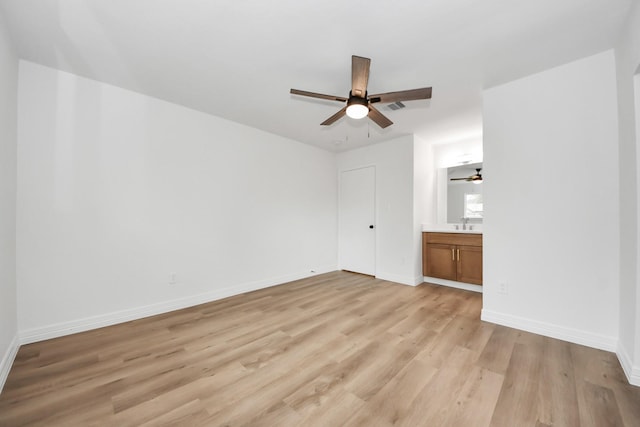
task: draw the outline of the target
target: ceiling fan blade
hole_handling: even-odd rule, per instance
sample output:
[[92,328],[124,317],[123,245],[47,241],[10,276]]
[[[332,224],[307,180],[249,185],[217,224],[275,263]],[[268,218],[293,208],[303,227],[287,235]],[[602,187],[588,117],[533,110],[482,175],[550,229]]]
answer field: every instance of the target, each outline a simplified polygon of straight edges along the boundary
[[379,111],[375,108],[373,106],[369,105],[369,109],[370,109],[368,116],[370,118],[383,129],[393,124],[393,122],[385,116]]
[[462,180],[468,181],[472,181],[474,179],[471,177],[468,177],[464,178],[450,178],[451,181]]
[[336,113],[320,124],[322,125],[330,125],[337,121],[339,119],[346,115],[346,106],[340,110]]
[[352,85],[351,94],[364,99],[366,96],[368,81],[370,66],[370,59],[353,55],[352,58]]
[[322,94],[306,91],[294,89],[291,89],[290,92],[292,94],[310,97],[324,99],[334,101],[345,102],[349,99],[346,98],[332,95],[328,95]]
[[432,96],[432,87],[426,87],[428,88],[423,88],[401,91],[378,94],[369,96],[370,103],[375,103],[379,102],[386,103],[392,103],[400,101],[405,101],[423,99],[430,99]]

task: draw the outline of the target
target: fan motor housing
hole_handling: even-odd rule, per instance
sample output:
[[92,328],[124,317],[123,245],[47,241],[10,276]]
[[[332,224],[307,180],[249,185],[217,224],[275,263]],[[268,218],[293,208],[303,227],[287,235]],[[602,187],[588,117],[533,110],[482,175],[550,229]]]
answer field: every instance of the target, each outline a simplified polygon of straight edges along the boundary
[[361,97],[353,95],[351,91],[349,93],[349,98],[347,104],[348,106],[356,104],[359,104],[367,107],[368,109],[368,102],[367,98],[369,93],[365,92],[365,97]]

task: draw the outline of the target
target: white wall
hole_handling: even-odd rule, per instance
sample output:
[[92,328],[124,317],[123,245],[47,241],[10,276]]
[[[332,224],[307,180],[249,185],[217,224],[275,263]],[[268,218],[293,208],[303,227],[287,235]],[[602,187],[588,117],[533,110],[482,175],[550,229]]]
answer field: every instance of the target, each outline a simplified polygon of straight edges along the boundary
[[414,225],[413,148],[413,136],[407,136],[341,153],[337,157],[338,172],[375,164],[376,170],[376,277],[383,279],[411,285],[422,282],[416,275],[415,229]]
[[[640,188],[639,178],[640,161],[639,138],[640,120],[638,114],[640,106],[640,6],[636,1],[632,7],[620,42],[615,52],[617,69],[617,92],[618,98],[620,151],[619,162],[620,194],[620,277],[620,339],[618,354],[627,375],[632,383],[640,386],[640,274],[638,270],[640,263],[640,252],[637,247],[640,240],[639,216]],[[634,109],[634,72],[636,76],[636,103]]]
[[0,391],[4,384],[17,350],[16,267],[16,234],[15,230],[16,220],[16,147],[17,100],[18,80],[18,61],[10,41],[0,14],[0,196]]
[[[21,60],[19,89],[17,230],[18,324],[22,341],[27,342],[185,306],[310,275],[311,270],[318,272],[334,270],[337,264],[337,187],[335,155],[300,143],[142,95]],[[175,272],[177,284],[170,284],[170,274]]]
[[436,169],[434,165],[434,154],[433,145],[423,140],[414,137],[414,161],[413,165],[414,177],[414,250],[417,255],[415,259],[414,273],[417,279],[416,283],[422,283],[423,279],[422,258],[422,224],[435,224],[437,219],[437,200]]
[[[612,50],[484,91],[484,164],[492,177],[484,181],[484,297],[482,319],[608,350],[616,350],[619,316],[619,258],[620,246],[619,209],[618,142],[615,65],[613,51]],[[498,294],[498,285],[501,281],[507,284],[508,295]]]

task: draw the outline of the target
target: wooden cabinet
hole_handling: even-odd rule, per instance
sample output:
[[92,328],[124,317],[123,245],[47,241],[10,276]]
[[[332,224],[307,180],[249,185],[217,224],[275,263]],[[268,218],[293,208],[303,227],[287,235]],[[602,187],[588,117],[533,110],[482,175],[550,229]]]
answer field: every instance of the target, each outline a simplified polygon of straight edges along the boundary
[[481,285],[482,281],[482,234],[423,232],[423,272],[425,276]]

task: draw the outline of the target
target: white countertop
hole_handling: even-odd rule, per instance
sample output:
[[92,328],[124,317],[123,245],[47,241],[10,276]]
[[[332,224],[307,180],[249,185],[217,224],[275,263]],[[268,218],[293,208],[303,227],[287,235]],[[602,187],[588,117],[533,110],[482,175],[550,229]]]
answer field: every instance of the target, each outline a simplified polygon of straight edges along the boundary
[[[462,229],[462,224],[422,224],[422,232],[433,232],[456,233],[482,234],[482,224],[467,224],[467,229],[465,230]],[[456,225],[458,225],[458,229],[456,231]],[[473,229],[469,229],[470,226]]]

